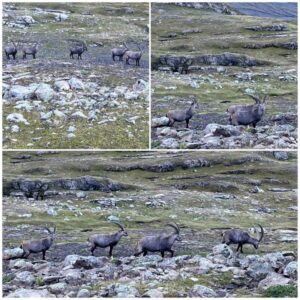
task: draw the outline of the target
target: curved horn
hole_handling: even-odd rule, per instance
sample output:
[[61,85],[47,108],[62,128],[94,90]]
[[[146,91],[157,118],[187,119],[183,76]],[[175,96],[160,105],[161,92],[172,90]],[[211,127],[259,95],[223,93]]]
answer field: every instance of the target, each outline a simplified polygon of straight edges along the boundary
[[259,98],[255,96],[250,94],[245,94],[255,100],[256,103],[261,103],[261,102]]
[[264,231],[262,226],[259,224],[255,224],[260,227],[261,231],[260,237],[258,238],[258,242],[262,242],[261,241],[264,235]]
[[52,234],[51,230],[46,226],[43,228],[48,231],[49,234]]
[[169,223],[165,225],[168,226],[169,226],[175,229],[176,233],[179,234],[180,232],[180,230],[178,226],[174,223]]
[[56,233],[56,225],[54,225],[53,232],[53,234]]
[[121,230],[124,231],[124,226],[120,223],[116,221],[111,221],[111,223],[115,224],[119,227],[120,227]]

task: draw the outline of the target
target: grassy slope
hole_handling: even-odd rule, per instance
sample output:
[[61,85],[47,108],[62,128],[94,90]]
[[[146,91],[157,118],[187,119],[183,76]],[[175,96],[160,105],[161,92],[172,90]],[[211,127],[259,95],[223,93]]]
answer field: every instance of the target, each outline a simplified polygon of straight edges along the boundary
[[[160,74],[153,70],[153,85],[154,89],[153,102],[154,114],[159,115],[164,114],[166,109],[158,106],[164,103],[163,97],[167,95],[176,96],[174,101],[179,98],[185,98],[194,94],[203,108],[199,113],[216,112],[225,113],[229,103],[222,104],[221,101],[228,100],[238,104],[247,104],[252,102],[247,96],[243,95],[246,88],[254,89],[259,94],[269,94],[270,98],[267,108],[267,114],[271,115],[288,111],[292,112],[296,109],[297,89],[296,82],[279,81],[277,77],[272,76],[266,81],[263,77],[250,82],[235,82],[236,78],[230,76],[238,72],[255,72],[262,73],[272,71],[278,72],[290,69],[295,69],[297,62],[297,51],[276,48],[252,49],[242,48],[246,44],[272,42],[282,42],[296,39],[297,33],[297,27],[296,22],[287,22],[280,20],[281,23],[288,25],[290,31],[277,33],[269,32],[253,32],[245,29],[245,27],[261,24],[276,24],[280,21],[274,19],[260,18],[248,16],[230,16],[218,14],[210,11],[190,9],[166,4],[154,4],[152,10],[152,41],[153,55],[158,56],[164,54],[191,55],[215,54],[229,52],[245,54],[257,59],[268,61],[272,63],[272,67],[257,67],[249,68],[229,67],[226,75],[214,74],[210,77],[218,81],[218,84],[203,83],[199,88],[192,88],[187,84],[182,84],[188,76],[182,75],[179,83],[178,76]],[[182,35],[182,31],[190,29],[199,29],[199,33]],[[160,41],[171,33],[177,33],[177,38]],[[177,90],[166,90],[165,86],[177,86]],[[188,75],[192,79],[197,80],[198,75],[192,73]]]
[[[3,28],[3,35],[4,45],[12,38],[16,40],[40,41],[40,49],[36,61],[26,66],[18,64],[3,70],[13,75],[29,72],[39,81],[43,81],[52,84],[56,78],[65,78],[71,74],[86,78],[90,78],[102,86],[115,87],[120,84],[131,87],[137,77],[148,81],[148,50],[144,54],[142,64],[144,68],[125,68],[119,65],[111,65],[110,49],[130,38],[138,41],[148,38],[145,34],[145,28],[148,23],[148,4],[144,3],[131,4],[91,3],[64,4],[58,3],[28,3],[24,4],[16,4],[18,14],[27,15],[32,15],[38,23],[26,29]],[[52,128],[39,121],[39,113],[24,113],[24,117],[30,122],[29,126],[21,126],[21,133],[10,133],[4,134],[4,144],[6,148],[118,148],[148,148],[148,118],[147,103],[133,105],[129,103],[129,109],[118,109],[119,115],[136,115],[140,116],[135,125],[130,124],[122,117],[116,122],[99,125],[96,122],[92,124],[84,121],[75,122],[77,126],[76,139],[66,139],[67,130],[70,125],[68,122]],[[105,45],[101,48],[90,46],[82,62],[72,61],[70,67],[67,38],[84,39],[89,46],[94,42],[101,42]],[[54,14],[36,14],[31,10],[37,7],[48,9],[55,9],[71,11],[70,18],[61,23],[54,21]],[[7,115],[15,111],[12,104],[3,106],[3,120],[5,125]],[[103,118],[116,114],[116,109],[108,108],[100,114]],[[17,80],[17,84],[30,84],[32,79]],[[133,13],[126,13],[129,8],[133,8]],[[128,132],[132,133],[133,137],[128,139]],[[124,99],[118,99],[125,102],[129,102]],[[50,105],[44,104],[50,109]],[[93,13],[87,16],[86,13]]]

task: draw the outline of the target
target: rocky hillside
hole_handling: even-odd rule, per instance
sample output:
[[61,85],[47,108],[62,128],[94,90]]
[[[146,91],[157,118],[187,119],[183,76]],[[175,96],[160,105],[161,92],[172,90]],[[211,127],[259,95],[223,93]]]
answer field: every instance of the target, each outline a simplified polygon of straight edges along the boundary
[[[295,17],[287,20],[277,19],[273,10],[270,18],[255,16],[242,15],[235,9],[231,10],[228,4],[207,5],[203,3],[195,5],[180,4],[152,4],[152,115],[153,121],[152,146],[158,148],[297,148],[297,142],[297,36],[297,25]],[[255,95],[262,99],[266,95],[270,96],[265,109],[265,115],[254,130],[248,130],[244,125],[236,128],[229,125],[227,110],[232,104],[249,105],[255,103],[247,94]],[[175,128],[171,130],[167,129],[168,120],[163,118],[169,110],[187,108],[192,99],[197,99],[200,107],[190,122],[190,129],[186,131],[184,123],[175,123]],[[287,12],[292,9],[289,5],[287,10],[282,12]],[[260,11],[267,11],[266,7]]]
[[[3,9],[3,47],[17,45],[18,51],[16,61],[11,55],[9,61],[3,54],[3,138],[4,148],[148,148],[148,52],[148,4],[79,3],[75,4],[47,3],[21,3],[17,4],[4,4]],[[131,60],[130,65],[118,61],[114,62],[111,57],[111,48],[120,47],[125,41],[133,52],[138,50],[137,45],[145,50],[138,68]],[[82,60],[70,58],[70,48],[80,45],[84,42],[88,49],[82,55]],[[34,47],[36,43],[38,51],[35,59],[30,55],[23,59],[22,47]]]
[[[152,297],[253,296],[296,295],[297,264],[295,256],[297,252],[297,181],[296,154],[291,152],[217,153],[183,152],[143,152],[89,153],[73,152],[68,153],[50,152],[7,152],[3,158],[3,240],[4,252],[3,287],[4,296],[19,297],[31,296],[84,297],[94,296],[113,297],[147,296]],[[172,220],[180,225],[182,241],[174,243],[175,257],[152,255],[138,258],[133,257],[137,241],[143,236],[172,231],[164,225]],[[252,229],[256,223],[263,225],[265,233],[258,252],[250,245],[244,245],[244,254],[235,254],[236,245],[228,247],[221,244],[223,231],[230,228],[240,228],[256,236]],[[107,259],[108,249],[97,249],[91,258],[87,238],[94,233],[109,233],[119,230],[108,220],[120,220],[124,225],[130,236],[124,237],[114,249],[113,259]],[[56,242],[46,254],[46,261],[41,260],[42,254],[33,254],[26,260],[17,258],[23,253],[18,247],[23,239],[38,238],[45,236],[43,227],[57,225]],[[43,185],[44,199],[39,198],[38,192]]]

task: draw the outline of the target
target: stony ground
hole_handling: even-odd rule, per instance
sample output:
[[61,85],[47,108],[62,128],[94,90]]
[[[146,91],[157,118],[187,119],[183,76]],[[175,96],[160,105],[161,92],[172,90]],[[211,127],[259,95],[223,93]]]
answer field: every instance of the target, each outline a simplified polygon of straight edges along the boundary
[[[289,20],[276,19],[273,12],[273,18],[266,18],[236,14],[232,15],[225,14],[209,9],[197,9],[177,6],[172,4],[154,4],[152,8],[152,116],[156,124],[152,132],[152,146],[158,148],[297,148],[297,142],[297,28],[296,20],[291,17]],[[243,126],[239,129],[239,133],[233,134],[235,128],[223,126],[229,124],[227,110],[230,105],[235,104],[250,105],[254,101],[245,94],[252,94],[260,96],[266,95],[270,96],[266,106],[266,113],[262,121],[258,123],[258,129],[253,131]],[[173,130],[164,129],[168,121],[162,119],[169,110],[187,108],[192,98],[196,98],[199,104],[199,109],[191,120],[189,130],[184,129],[185,124],[176,122]],[[171,71],[171,66],[166,58],[171,57],[190,58],[194,61],[188,70],[188,74],[181,74]],[[223,134],[218,134],[210,131],[211,124],[218,124]]]
[[[152,297],[211,296],[256,296],[280,294],[295,296],[295,279],[297,275],[297,263],[294,256],[297,252],[297,181],[296,154],[292,152],[218,153],[179,152],[126,152],[106,153],[10,152],[4,154],[3,211],[3,242],[6,257],[20,255],[21,249],[15,249],[23,239],[38,238],[46,235],[41,226],[57,224],[57,234],[55,243],[46,256],[47,261],[41,260],[41,254],[32,254],[28,260],[20,259],[4,260],[3,289],[5,296],[98,296],[114,297],[147,295]],[[134,258],[135,245],[142,236],[162,232],[172,232],[164,224],[174,220],[181,228],[182,241],[174,243],[175,257],[162,259],[156,255],[150,255],[143,258]],[[265,235],[258,252],[251,246],[245,246],[243,255],[236,255],[235,246],[225,247],[221,245],[221,235],[227,228],[241,228],[256,236],[251,229],[257,222],[264,227]],[[95,259],[89,256],[88,236],[93,233],[109,233],[118,229],[107,220],[121,220],[130,236],[123,238],[115,248],[113,260],[106,258],[108,249],[97,249]],[[44,200],[35,200],[37,188],[40,181],[48,184]],[[31,196],[25,197],[31,191]]]
[[[52,4],[8,4],[3,6],[3,47],[10,44],[11,40],[18,42],[17,60],[3,58],[3,147],[9,148],[148,148],[148,76],[148,4],[64,4],[54,3]],[[143,43],[145,51],[142,57],[140,67],[126,65],[122,62],[112,62],[110,49],[121,46],[125,41],[134,52],[138,50],[134,42]],[[82,60],[69,59],[69,48],[75,44],[70,38],[86,42],[88,50],[82,54]],[[26,60],[22,59],[22,47],[38,42],[38,52],[35,60],[30,57]],[[24,23],[22,16],[26,16],[29,23]],[[65,16],[62,21],[58,21],[57,16]],[[143,85],[137,86],[138,79]]]

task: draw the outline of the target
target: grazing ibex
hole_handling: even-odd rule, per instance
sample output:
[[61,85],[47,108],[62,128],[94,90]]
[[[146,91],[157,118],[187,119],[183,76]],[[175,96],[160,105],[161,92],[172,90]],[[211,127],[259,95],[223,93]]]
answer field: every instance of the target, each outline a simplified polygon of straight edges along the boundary
[[246,94],[250,97],[254,99],[256,103],[252,105],[246,105],[248,106],[240,105],[233,105],[229,107],[227,111],[229,114],[229,121],[231,125],[248,125],[253,124],[251,125],[255,128],[257,123],[261,120],[265,113],[265,107],[267,96],[265,96],[263,101],[257,97],[249,94]]
[[5,53],[6,55],[6,57],[9,61],[10,57],[11,54],[14,60],[16,59],[17,49],[17,45],[13,42],[15,41],[11,41],[11,44],[12,42],[13,46],[8,46],[4,48]]
[[112,56],[113,61],[115,61],[115,56],[119,57],[119,61],[122,61],[123,59],[124,54],[130,49],[128,47],[125,42],[124,45],[124,47],[120,48],[114,48],[111,50]]
[[149,252],[160,252],[162,257],[164,257],[164,252],[170,252],[172,258],[174,255],[174,251],[171,249],[175,241],[181,241],[180,232],[179,228],[175,223],[171,223],[166,225],[166,226],[170,226],[175,229],[175,232],[171,233],[172,234],[163,233],[159,235],[153,236],[147,236],[143,238],[138,242],[135,254],[133,255],[137,256],[143,253],[144,257]]
[[46,252],[52,245],[54,241],[55,237],[56,230],[56,226],[55,225],[52,232],[48,227],[43,228],[48,231],[49,235],[48,237],[36,240],[31,240],[23,241],[20,247],[24,251],[23,256],[24,258],[28,258],[31,253],[38,253],[42,252],[43,254],[43,258],[41,259],[45,260],[45,256]]
[[261,229],[260,236],[259,238],[257,235],[257,238],[253,238],[246,232],[239,229],[234,229],[228,230],[223,234],[223,238],[222,242],[224,245],[224,243],[228,245],[233,244],[238,244],[237,251],[240,249],[240,252],[243,253],[243,249],[242,248],[244,244],[249,244],[253,245],[255,249],[258,249],[260,243],[263,237],[264,233],[263,227],[261,225],[257,224],[260,228]]
[[76,46],[70,48],[70,58],[74,59],[73,55],[76,54],[78,55],[77,59],[82,59],[81,55],[86,51],[88,51],[86,44],[84,42],[80,42],[80,44],[74,45]]
[[22,48],[23,54],[23,59],[26,59],[27,57],[27,55],[32,55],[33,59],[37,58],[36,57],[37,51],[37,44],[39,43],[35,43],[34,46],[25,46]]
[[116,246],[120,240],[123,236],[128,236],[128,233],[124,230],[124,226],[118,222],[115,221],[111,223],[113,223],[120,227],[119,231],[113,234],[94,234],[89,237],[87,241],[91,243],[91,251],[92,255],[94,255],[94,251],[97,247],[104,248],[110,247],[109,254],[109,256],[112,256],[112,252],[115,245]]
[[127,64],[129,64],[129,60],[135,60],[136,64],[136,66],[139,66],[140,64],[140,60],[143,54],[146,47],[142,48],[141,46],[136,43],[135,43],[139,50],[140,51],[129,51],[131,50],[126,51],[124,55],[126,65]]
[[175,121],[180,122],[186,121],[186,128],[190,127],[189,126],[189,121],[193,116],[195,114],[197,107],[198,109],[198,104],[196,100],[193,100],[189,108],[182,110],[175,110],[169,111],[166,115],[169,119],[169,126],[171,126],[172,127],[175,122]]

